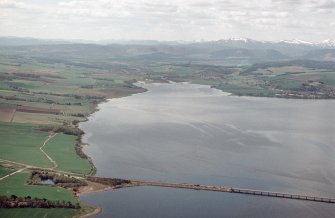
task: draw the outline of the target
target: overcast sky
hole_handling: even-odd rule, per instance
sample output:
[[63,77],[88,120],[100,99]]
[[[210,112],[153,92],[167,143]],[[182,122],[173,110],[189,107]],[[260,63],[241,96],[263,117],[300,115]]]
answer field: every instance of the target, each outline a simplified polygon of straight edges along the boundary
[[38,38],[69,39],[86,39],[90,40],[119,39],[192,40],[214,40],[233,37],[240,37],[261,40],[299,39],[311,41],[320,41],[326,39],[335,39],[335,0],[74,0],[70,1],[60,0],[0,0],[0,36],[26,36]]

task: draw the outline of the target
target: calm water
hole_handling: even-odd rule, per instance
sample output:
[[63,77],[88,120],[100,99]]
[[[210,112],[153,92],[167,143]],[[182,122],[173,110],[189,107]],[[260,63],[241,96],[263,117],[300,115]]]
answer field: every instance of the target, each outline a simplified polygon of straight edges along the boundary
[[[148,92],[110,101],[100,105],[100,111],[91,116],[88,122],[82,123],[81,127],[86,133],[84,140],[92,145],[84,150],[98,167],[98,176],[104,176],[222,185],[245,188],[252,188],[327,196],[335,196],[335,114],[335,101],[315,100],[296,100],[226,96],[223,92],[205,86],[186,84],[144,84]],[[198,191],[143,187],[86,195],[82,200],[104,207],[103,217],[242,217],[249,216],[306,217],[327,216],[332,217],[335,212],[335,205],[307,202]]]

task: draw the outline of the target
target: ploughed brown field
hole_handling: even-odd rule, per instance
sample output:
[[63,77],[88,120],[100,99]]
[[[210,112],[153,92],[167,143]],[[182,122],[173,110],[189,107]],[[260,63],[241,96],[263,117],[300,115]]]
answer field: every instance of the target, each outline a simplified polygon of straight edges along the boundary
[[0,108],[0,121],[5,122],[11,122],[13,116],[15,111],[15,109],[4,108]]

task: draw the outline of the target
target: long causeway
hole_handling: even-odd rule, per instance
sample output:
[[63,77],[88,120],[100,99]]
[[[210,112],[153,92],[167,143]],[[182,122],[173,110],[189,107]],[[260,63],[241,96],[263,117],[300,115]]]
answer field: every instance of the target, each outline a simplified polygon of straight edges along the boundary
[[323,197],[307,195],[296,194],[288,193],[276,192],[260,190],[235,188],[223,186],[213,186],[203,185],[184,183],[175,183],[155,181],[134,180],[130,180],[132,185],[137,186],[154,186],[165,187],[176,188],[187,189],[200,190],[211,191],[224,192],[242,194],[262,196],[270,197],[283,198],[310,201],[326,203],[335,203],[335,198]]

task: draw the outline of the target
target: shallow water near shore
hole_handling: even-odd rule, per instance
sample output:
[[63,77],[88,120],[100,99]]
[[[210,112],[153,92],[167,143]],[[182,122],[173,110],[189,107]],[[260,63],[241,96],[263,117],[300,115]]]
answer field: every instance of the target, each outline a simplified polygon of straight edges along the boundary
[[[100,105],[100,110],[79,126],[86,132],[83,141],[92,145],[83,149],[92,159],[98,170],[96,175],[103,176],[216,185],[296,193],[321,196],[335,196],[335,121],[335,100],[302,100],[227,96],[227,94],[207,86],[188,84],[141,84],[150,91],[124,98],[110,100]],[[332,217],[335,212],[335,205],[292,200],[249,196],[235,194],[148,187],[139,187],[100,193],[95,193],[82,196],[82,200],[104,208],[99,217],[176,217],[254,217],[328,217]]]

